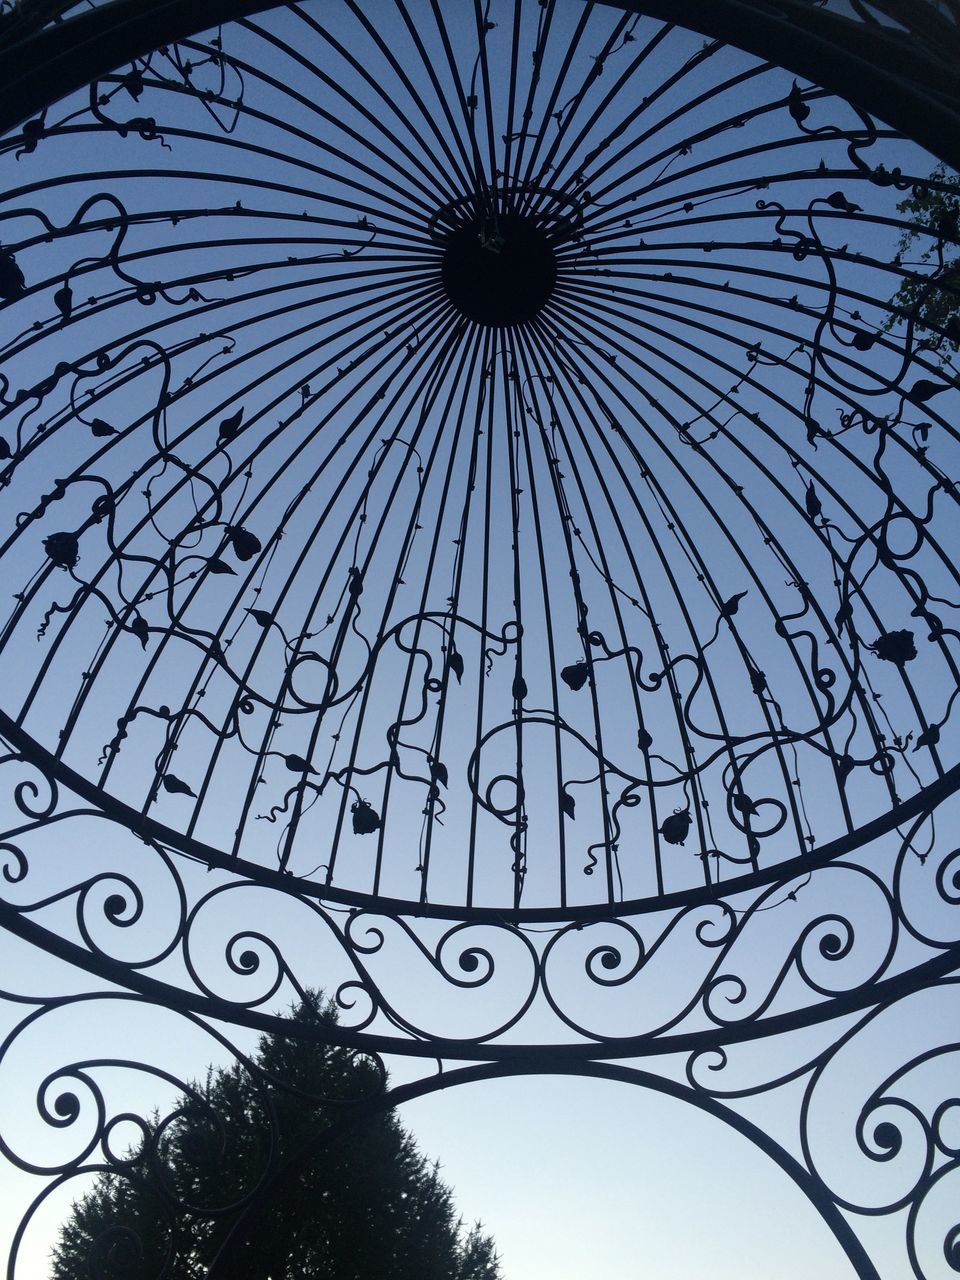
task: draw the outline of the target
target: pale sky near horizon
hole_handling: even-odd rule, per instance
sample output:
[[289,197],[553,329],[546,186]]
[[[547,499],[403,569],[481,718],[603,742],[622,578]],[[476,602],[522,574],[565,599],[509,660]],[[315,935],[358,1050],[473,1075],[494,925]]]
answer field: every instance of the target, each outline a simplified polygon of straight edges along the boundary
[[791,1180],[732,1130],[676,1101],[632,1085],[590,1079],[528,1078],[482,1083],[405,1105],[400,1111],[427,1151],[437,1151],[464,1214],[481,1216],[496,1236],[508,1280],[776,1280],[852,1280],[856,1272]]
[[[403,1105],[399,1113],[428,1155],[437,1159],[467,1222],[480,1219],[496,1240],[506,1280],[747,1280],[854,1280],[854,1270],[820,1219],[788,1177],[732,1130],[678,1102],[623,1083],[566,1077],[528,1077],[466,1085]],[[28,1240],[17,1276],[42,1280],[56,1214]],[[3,1199],[0,1222],[6,1236],[27,1182],[5,1171],[0,1176]]]

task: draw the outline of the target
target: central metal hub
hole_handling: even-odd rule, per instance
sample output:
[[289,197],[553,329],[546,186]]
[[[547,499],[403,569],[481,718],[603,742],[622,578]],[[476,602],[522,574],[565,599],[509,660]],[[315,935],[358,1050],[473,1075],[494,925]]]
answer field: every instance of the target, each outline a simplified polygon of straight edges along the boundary
[[491,327],[507,327],[531,320],[540,312],[553,291],[557,275],[556,256],[547,234],[535,219],[507,212],[497,218],[474,219],[449,232],[442,262],[442,278],[448,296],[455,307],[472,321]]

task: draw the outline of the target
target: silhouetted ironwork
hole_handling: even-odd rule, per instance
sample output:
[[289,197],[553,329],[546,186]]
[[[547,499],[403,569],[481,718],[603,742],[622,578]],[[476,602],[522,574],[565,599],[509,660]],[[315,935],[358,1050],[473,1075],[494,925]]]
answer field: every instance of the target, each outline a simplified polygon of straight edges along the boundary
[[[334,990],[345,1016],[316,1035],[370,1053],[470,1061],[464,1080],[528,1069],[607,1074],[681,1094],[746,1131],[806,1189],[864,1277],[877,1274],[840,1212],[909,1212],[907,1246],[916,1276],[933,1275],[925,1241],[957,1175],[948,1098],[904,1101],[894,1086],[951,1046],[891,1033],[871,1059],[877,1080],[846,1065],[913,1009],[950,1008],[958,962],[958,662],[957,319],[922,307],[935,290],[956,294],[957,219],[917,228],[896,206],[926,184],[956,194],[927,151],[857,105],[743,50],[615,4],[398,1],[386,13],[346,1],[273,10],[225,4],[239,20],[196,37],[206,6],[156,6],[149,19],[111,2],[23,38],[53,82],[72,35],[87,29],[96,80],[6,134],[0,219],[2,572],[15,595],[0,632],[8,797],[1,918],[9,932],[129,994],[96,997],[173,1009],[194,1026],[285,1028],[281,1007],[319,984]],[[866,1087],[848,1151],[884,1188],[848,1191],[807,1119],[840,1079]],[[804,1075],[800,1161],[737,1115],[736,1100]],[[850,58],[853,19],[889,52],[903,45],[881,6],[854,5],[852,17],[817,8],[811,31]],[[88,1064],[73,1064],[43,1084],[81,1078],[98,1118],[84,1149],[50,1169],[69,1181],[111,1137],[110,1108]],[[815,1025],[826,1038],[743,1079],[737,1050]],[[926,40],[888,117],[909,119],[938,50]],[[798,5],[716,3],[712,22],[752,9],[761,39]],[[42,1000],[3,1051],[75,1003]],[[72,1089],[42,1119],[69,1129],[82,1113]],[[675,1075],[609,1063],[675,1054]],[[448,1083],[450,1072],[377,1099],[377,1106]],[[913,311],[890,301],[909,279],[922,282]],[[927,256],[904,261],[900,239],[917,230]],[[934,85],[931,120],[956,108]],[[956,1259],[952,1220],[935,1256]],[[108,62],[127,39],[134,61]]]

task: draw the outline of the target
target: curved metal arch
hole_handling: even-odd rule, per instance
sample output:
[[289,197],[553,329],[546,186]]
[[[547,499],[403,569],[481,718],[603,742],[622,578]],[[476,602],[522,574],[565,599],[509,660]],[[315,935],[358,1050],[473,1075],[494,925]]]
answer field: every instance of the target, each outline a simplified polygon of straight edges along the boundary
[[[734,1025],[684,1033],[604,1038],[599,1047],[603,1062],[661,1056],[668,1053],[703,1052],[720,1044],[728,1046],[753,1042],[848,1018],[911,995],[955,973],[960,961],[960,943],[911,970],[875,981],[823,1007],[812,1006]],[[197,1017],[217,1019],[267,1033],[282,1030],[285,1021],[272,1014],[208,994],[197,995],[128,968],[103,956],[93,958],[85,948],[24,918],[21,914],[0,902],[0,924],[13,935],[68,964],[168,1008]],[[488,1059],[508,1072],[516,1063],[530,1060],[562,1070],[598,1059],[598,1045],[594,1041],[553,1043],[498,1043],[480,1039],[455,1040],[437,1034],[415,1039],[338,1027],[318,1033],[303,1033],[303,1038],[375,1054],[393,1054],[430,1059],[439,1056],[455,1060]]]
[[[382,1095],[360,1102],[350,1113],[313,1138],[287,1160],[262,1191],[265,1206],[312,1160],[319,1157],[331,1145],[348,1138],[355,1127],[374,1115],[452,1088],[464,1089],[493,1080],[508,1080],[532,1076],[603,1080],[657,1093],[693,1107],[739,1133],[788,1176],[819,1216],[855,1270],[858,1280],[882,1280],[880,1275],[859,1238],[822,1184],[798,1159],[768,1136],[760,1127],[703,1092],[694,1091],[667,1078],[636,1067],[606,1062],[582,1062],[572,1069],[564,1063],[539,1060],[475,1065],[446,1071],[386,1090]],[[253,1209],[249,1206],[235,1219],[208,1272],[209,1280],[229,1280],[240,1263]]]
[[[0,738],[23,753],[47,776],[85,800],[128,829],[210,867],[216,867],[258,877],[275,889],[290,889],[283,871],[274,872],[239,857],[225,857],[218,849],[195,839],[185,839],[181,832],[104,793],[49,752],[42,751],[10,716],[0,709]],[[960,790],[960,762],[923,790],[860,826],[855,832],[836,838],[819,847],[813,856],[801,856],[776,863],[764,870],[723,881],[725,895],[779,883],[848,856],[913,820],[930,816],[939,804]],[[469,919],[481,923],[522,925],[555,922],[558,918],[583,924],[608,920],[616,916],[640,916],[662,910],[714,901],[717,887],[709,884],[700,889],[680,890],[651,898],[581,905],[561,912],[554,906],[522,906],[512,910],[501,907],[473,907]],[[298,883],[297,891],[315,899],[357,909],[370,906],[370,895],[315,882]],[[461,920],[464,914],[462,906],[424,901],[417,906],[417,915],[440,920]],[[378,894],[376,901],[385,911],[402,913],[411,909],[409,900]]]
[[[880,1274],[834,1198],[808,1165],[766,1134],[763,1129],[710,1092],[633,1065],[598,1061],[569,1062],[536,1058],[449,1068],[438,1058],[439,1070],[399,1086],[387,1086],[383,1061],[365,1050],[362,1056],[381,1085],[357,1095],[320,1101],[317,1114],[324,1124],[278,1163],[271,1152],[265,1170],[248,1170],[256,1185],[233,1206],[219,1207],[210,1217],[228,1226],[207,1276],[214,1280],[235,1274],[250,1231],[257,1228],[258,1217],[313,1160],[322,1160],[326,1151],[349,1139],[363,1124],[384,1113],[453,1088],[465,1089],[491,1081],[541,1077],[601,1080],[630,1086],[674,1099],[727,1126],[746,1140],[787,1175],[821,1219],[861,1280],[881,1280]],[[83,1170],[68,1166],[54,1183],[42,1191],[17,1227],[9,1260],[10,1274],[14,1274],[20,1250],[33,1218],[50,1194]],[[92,1086],[97,1066],[119,1067],[129,1065],[117,1060],[89,1060],[73,1064],[42,1083],[41,1094],[58,1081],[75,1088],[82,1083]],[[224,1037],[216,1037],[235,1055],[237,1067],[256,1083],[261,1072]],[[185,1097],[198,1097],[196,1088],[157,1068],[156,1080],[183,1088]],[[128,1170],[122,1163],[99,1165],[98,1169],[122,1179],[138,1168],[135,1160]],[[271,1078],[263,1081],[282,1095],[286,1087],[299,1096],[291,1083]],[[157,1113],[149,1124],[158,1136],[170,1118]],[[112,1120],[104,1097],[100,1125],[107,1131]],[[204,1219],[203,1203],[191,1207],[190,1215],[195,1221]],[[138,996],[114,997],[126,1004],[140,1000]],[[0,1044],[0,1061],[10,1042]],[[73,1108],[61,1097],[64,1111]],[[175,1253],[166,1261],[176,1263]]]
[[[602,1061],[568,1062],[532,1057],[451,1068],[439,1057],[436,1072],[391,1088],[383,1060],[369,1051],[341,1059],[336,1096],[316,1094],[305,1076],[280,1080],[218,1029],[186,1014],[183,1019],[227,1050],[231,1073],[238,1072],[250,1087],[266,1136],[262,1159],[231,1187],[232,1202],[179,1201],[179,1188],[165,1185],[165,1214],[174,1222],[182,1211],[192,1223],[209,1218],[227,1226],[209,1275],[226,1276],[263,1208],[331,1144],[348,1138],[355,1127],[385,1111],[444,1090],[493,1080],[546,1075],[608,1080],[671,1097],[734,1129],[784,1172],[818,1214],[862,1280],[879,1280],[892,1256],[872,1260],[847,1216],[895,1214],[906,1207],[905,1248],[917,1280],[949,1273],[956,1208],[942,1194],[960,1179],[960,1154],[951,1135],[949,1113],[956,1108],[948,1066],[956,1051],[951,1034],[960,1002],[960,980],[954,977],[902,1002],[895,1002],[852,1023],[834,1043],[812,1047],[794,1064],[776,1066],[767,1055],[748,1069],[746,1089],[723,1049],[691,1054],[659,1069]],[[94,1112],[75,1138],[89,1155],[102,1143],[109,1153],[116,1119],[133,1120],[126,1097],[113,1101],[100,1071],[129,1067],[181,1091],[171,1111],[142,1120],[141,1147],[92,1166],[90,1171],[135,1184],[142,1173],[153,1173],[153,1158],[170,1122],[183,1115],[183,1098],[200,1106],[204,1121],[217,1128],[223,1120],[198,1089],[162,1067],[130,1061],[126,1042],[119,1056],[97,1055],[62,1064],[38,1081],[35,1103],[41,1116],[68,1131],[88,1112]],[[0,1045],[0,1071],[11,1046],[56,1008],[95,1007],[97,1001],[113,1002],[132,1017],[124,1025],[136,1026],[137,1009],[148,1015],[152,1005],[129,993],[66,996],[31,1014]],[[287,1091],[312,1109],[317,1127],[295,1147],[283,1149],[273,1100]],[[738,1108],[738,1101],[763,1093],[782,1101],[786,1136],[777,1141]],[[947,1015],[923,1053],[892,1039],[883,1021],[899,1014],[901,1029],[933,1015]],[[30,1220],[50,1192],[70,1184],[85,1171],[81,1158],[68,1158],[60,1169],[32,1169],[59,1174],[29,1209],[16,1235],[10,1275]],[[879,1189],[857,1185],[856,1170],[832,1158],[833,1145],[853,1142],[855,1159],[881,1177]],[[836,1078],[849,1076],[851,1050],[865,1055],[864,1080],[836,1095]],[[941,1056],[948,1074],[936,1085],[928,1069]],[[4,1153],[26,1170],[33,1166],[0,1140]],[[913,1095],[910,1077],[927,1084]],[[41,1056],[30,1071],[45,1072]],[[886,1050],[875,1061],[877,1046],[886,1041]],[[892,1165],[895,1180],[883,1180]]]
[[[952,166],[960,170],[960,88],[955,68],[960,60],[960,14],[930,1],[870,0],[854,9],[856,15],[836,13],[812,0],[684,0],[680,6],[672,0],[600,0],[611,6],[681,24],[770,60],[845,97],[903,131]],[[0,133],[7,130],[57,98],[126,62],[171,42],[226,21],[252,15],[275,6],[279,0],[162,0],[146,6],[138,0],[106,0],[89,12],[63,18],[61,13],[73,7],[69,0],[28,0],[0,29],[0,105]]]

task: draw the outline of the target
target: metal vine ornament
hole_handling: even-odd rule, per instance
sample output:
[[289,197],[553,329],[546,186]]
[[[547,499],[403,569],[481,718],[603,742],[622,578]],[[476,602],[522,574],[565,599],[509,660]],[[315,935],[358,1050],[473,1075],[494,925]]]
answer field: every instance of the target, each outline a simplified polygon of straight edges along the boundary
[[[3,1091],[19,1101],[2,1137],[13,1165],[48,1179],[13,1242],[10,1275],[37,1205],[96,1170],[135,1179],[164,1125],[141,1117],[132,1150],[116,1139],[115,1067],[170,1081],[157,1041],[75,1060],[58,1030],[81,1007],[112,1043],[110,1010],[161,1009],[228,1048],[247,1027],[439,1062],[442,1071],[357,1105],[381,1107],[461,1078],[564,1070],[644,1083],[724,1118],[758,1143],[808,1193],[862,1277],[943,1276],[960,1270],[955,1078],[960,862],[954,839],[959,775],[958,185],[936,155],[906,135],[917,72],[879,115],[867,89],[841,97],[858,41],[903,41],[885,5],[755,4],[756,48],[736,48],[690,3],[689,28],[664,21],[656,5],[549,0],[330,0],[289,5],[160,5],[138,19],[122,5],[3,8],[0,31],[15,56],[35,58],[2,143],[0,449],[2,497],[2,917],[10,942]],[[826,21],[850,30],[816,78],[762,42],[803,10],[796,58]],[[288,1176],[267,1161],[236,1206],[215,1273],[227,1274],[249,1210]],[[749,1115],[750,1100],[770,1094],[795,1110],[796,1144],[778,1146]],[[341,1006],[337,1027],[287,1019],[290,1003],[321,987]],[[899,1245],[871,1262],[855,1228],[878,1214],[897,1223]],[[955,21],[930,4],[927,52]],[[951,105],[930,87],[925,120],[945,119]],[[745,5],[714,6],[720,28]]]

